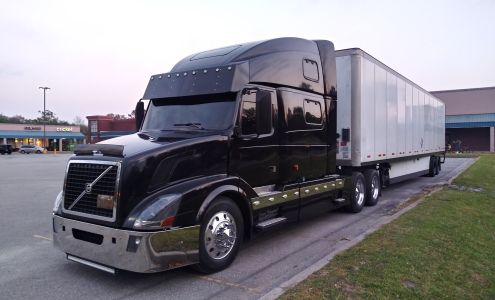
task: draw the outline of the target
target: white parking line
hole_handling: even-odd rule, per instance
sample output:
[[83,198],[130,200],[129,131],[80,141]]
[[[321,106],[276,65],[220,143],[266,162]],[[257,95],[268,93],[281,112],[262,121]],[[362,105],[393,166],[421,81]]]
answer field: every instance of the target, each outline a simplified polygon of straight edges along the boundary
[[46,240],[51,241],[53,240],[50,238],[39,235],[33,235],[34,239],[35,238]]

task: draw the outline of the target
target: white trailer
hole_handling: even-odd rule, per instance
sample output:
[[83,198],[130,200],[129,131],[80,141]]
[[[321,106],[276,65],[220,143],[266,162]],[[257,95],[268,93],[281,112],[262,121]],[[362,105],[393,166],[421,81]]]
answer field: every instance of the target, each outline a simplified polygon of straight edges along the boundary
[[338,104],[337,109],[337,132],[339,133],[338,144],[337,165],[351,168],[375,165],[387,173],[390,183],[414,176],[435,173],[435,163],[440,168],[439,155],[445,151],[445,108],[444,103],[430,94],[425,90],[362,50],[357,48],[336,51]]

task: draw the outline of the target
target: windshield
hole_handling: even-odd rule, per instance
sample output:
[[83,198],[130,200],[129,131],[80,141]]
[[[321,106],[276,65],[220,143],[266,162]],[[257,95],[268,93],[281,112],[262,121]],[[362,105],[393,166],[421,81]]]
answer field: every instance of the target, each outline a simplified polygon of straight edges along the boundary
[[229,128],[232,125],[235,107],[235,93],[226,93],[228,94],[203,95],[184,97],[160,99],[151,99],[142,128],[143,131],[164,130],[183,130],[183,128],[197,130],[221,130]]

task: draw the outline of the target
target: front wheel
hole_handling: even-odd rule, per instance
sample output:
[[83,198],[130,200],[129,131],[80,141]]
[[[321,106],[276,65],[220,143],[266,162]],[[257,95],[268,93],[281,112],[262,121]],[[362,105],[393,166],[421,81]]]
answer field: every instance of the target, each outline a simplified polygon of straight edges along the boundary
[[36,151],[37,154],[41,154],[42,152],[39,150]]
[[236,256],[243,238],[244,224],[241,211],[235,203],[230,199],[226,197],[219,197],[213,202],[207,210],[204,216],[201,224],[199,246],[199,263],[196,268],[203,273],[213,273],[225,269],[232,263]]
[[25,151],[23,150],[20,151],[21,154],[25,154]]
[[357,213],[361,211],[364,205],[366,196],[365,179],[361,172],[353,172],[351,179],[352,183],[351,187],[349,203],[347,207],[348,212]]

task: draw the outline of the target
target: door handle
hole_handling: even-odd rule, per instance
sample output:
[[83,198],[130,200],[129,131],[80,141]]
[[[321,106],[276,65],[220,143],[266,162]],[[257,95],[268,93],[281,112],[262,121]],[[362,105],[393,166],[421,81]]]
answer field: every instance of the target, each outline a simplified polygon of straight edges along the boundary
[[277,167],[275,166],[268,166],[268,168],[271,172],[276,173],[277,171]]

